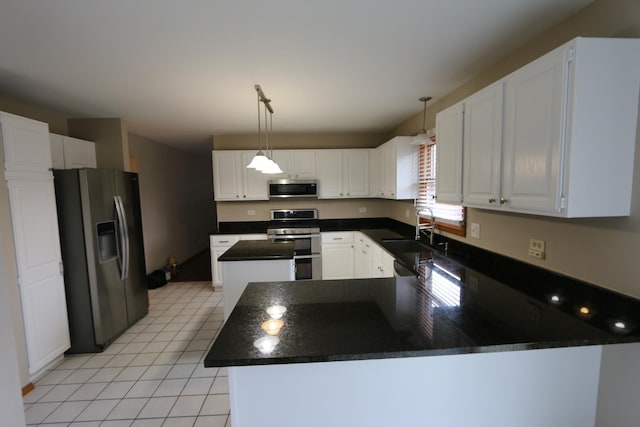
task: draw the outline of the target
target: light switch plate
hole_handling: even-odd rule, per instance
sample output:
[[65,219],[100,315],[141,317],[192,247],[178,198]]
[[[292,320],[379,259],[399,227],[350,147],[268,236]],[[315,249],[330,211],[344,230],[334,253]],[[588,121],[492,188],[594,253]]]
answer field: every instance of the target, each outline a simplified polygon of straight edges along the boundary
[[471,223],[471,237],[479,239],[480,237],[480,224],[478,223]]

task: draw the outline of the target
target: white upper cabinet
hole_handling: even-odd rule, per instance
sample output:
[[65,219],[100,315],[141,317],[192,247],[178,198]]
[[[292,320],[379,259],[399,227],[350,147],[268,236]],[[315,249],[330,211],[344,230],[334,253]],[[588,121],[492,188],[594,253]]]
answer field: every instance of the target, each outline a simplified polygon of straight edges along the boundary
[[317,150],[277,150],[273,152],[273,159],[280,167],[284,173],[271,175],[273,179],[311,179],[316,178],[317,174],[316,162]]
[[48,124],[26,118],[3,112],[0,112],[0,122],[2,142],[4,148],[5,168],[8,172],[48,172],[52,167],[52,162],[49,138]]
[[417,191],[418,169],[418,145],[412,145],[412,137],[399,136],[383,144],[377,148],[376,158],[378,166],[376,172],[378,176],[382,181],[377,183],[375,194],[379,197],[390,199],[412,199],[416,197]]
[[640,39],[603,39],[577,38],[532,62],[465,100],[464,129],[463,205],[530,214],[563,217],[591,217],[626,216],[630,213],[640,80]]
[[[466,205],[487,208],[493,207],[499,204],[502,140],[503,90],[503,82],[500,81],[467,98],[464,102],[465,111],[464,118],[464,159],[463,176],[464,200]],[[440,154],[440,145],[438,145],[438,157]]]
[[443,203],[460,204],[462,201],[462,178],[463,122],[465,107],[464,103],[458,103],[440,112],[436,116],[436,174],[437,178],[436,183],[436,197],[438,202]]
[[347,198],[370,197],[369,177],[370,167],[370,149],[345,149],[343,150],[318,150],[318,159],[319,198]]
[[638,96],[640,84],[640,39],[599,39],[577,38],[506,77],[505,82],[502,203],[512,211],[568,217],[625,216],[630,214],[631,193],[638,110]]
[[248,150],[223,150],[223,151],[212,151],[213,165],[214,197],[216,201],[268,200],[267,182],[271,176],[246,167],[254,156],[256,152]]
[[50,134],[50,140],[53,169],[60,169],[87,168],[96,168],[96,156],[95,143],[75,138],[54,134]]

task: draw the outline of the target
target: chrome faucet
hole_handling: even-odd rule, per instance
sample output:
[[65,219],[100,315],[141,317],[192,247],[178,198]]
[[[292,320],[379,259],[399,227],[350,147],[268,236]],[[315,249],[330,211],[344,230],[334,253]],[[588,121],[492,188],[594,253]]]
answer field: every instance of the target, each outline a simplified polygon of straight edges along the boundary
[[[424,207],[417,210],[416,215],[416,227],[415,240],[419,240],[421,236],[421,231],[429,231],[429,244],[433,245],[435,226],[435,218],[432,209],[428,207]],[[421,224],[420,219],[425,217],[422,212],[425,210],[428,210],[430,214],[429,218],[430,220],[429,224]]]

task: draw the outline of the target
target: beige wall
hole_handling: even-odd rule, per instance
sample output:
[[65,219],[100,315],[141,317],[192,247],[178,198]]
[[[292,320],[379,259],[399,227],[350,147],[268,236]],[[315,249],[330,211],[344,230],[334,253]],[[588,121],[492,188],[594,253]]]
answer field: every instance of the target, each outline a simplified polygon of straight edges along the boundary
[[[274,149],[318,148],[369,148],[376,147],[384,142],[388,139],[386,135],[377,133],[370,134],[350,133],[291,133],[289,134],[275,134],[273,138]],[[214,137],[213,145],[214,149],[220,150],[243,149],[258,149],[257,130],[255,134],[231,135],[218,135]]]
[[[640,253],[640,137],[636,149],[631,216],[622,218],[575,219],[567,220],[525,215],[497,213],[488,210],[468,209],[468,223],[475,222],[481,225],[481,239],[463,238],[467,243],[599,285],[640,299],[640,276],[635,261]],[[620,37],[640,37],[640,2],[636,0],[599,0],[566,21],[535,39],[428,108],[427,123],[433,126],[436,113],[511,72],[542,54],[577,36]],[[527,257],[528,238],[537,238],[547,241],[547,259],[540,261]],[[393,131],[392,135],[413,135],[421,128],[421,114],[408,120]],[[392,218],[402,220],[402,209],[392,209]],[[594,204],[598,196],[594,194]]]
[[175,256],[180,263],[209,247],[208,239],[216,224],[215,207],[213,200],[211,159],[208,153],[200,155],[180,150],[130,133],[129,138],[131,156],[135,157],[140,181],[141,204],[146,264],[147,272],[164,267],[169,256]]
[[[355,218],[365,218],[388,217],[390,202],[385,200],[371,199],[329,200],[299,200],[288,199],[286,200],[247,202],[218,202],[218,221],[269,221],[270,209],[285,209],[318,208],[320,219]],[[360,213],[359,208],[367,208],[365,213]],[[249,215],[248,210],[254,210],[256,215]]]

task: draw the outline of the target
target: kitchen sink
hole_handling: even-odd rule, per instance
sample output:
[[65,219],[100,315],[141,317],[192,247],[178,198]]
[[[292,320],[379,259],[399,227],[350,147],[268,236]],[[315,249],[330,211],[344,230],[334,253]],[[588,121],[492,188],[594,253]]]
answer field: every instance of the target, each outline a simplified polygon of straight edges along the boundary
[[382,246],[392,252],[399,253],[425,252],[433,250],[428,246],[418,241],[409,239],[382,239]]

